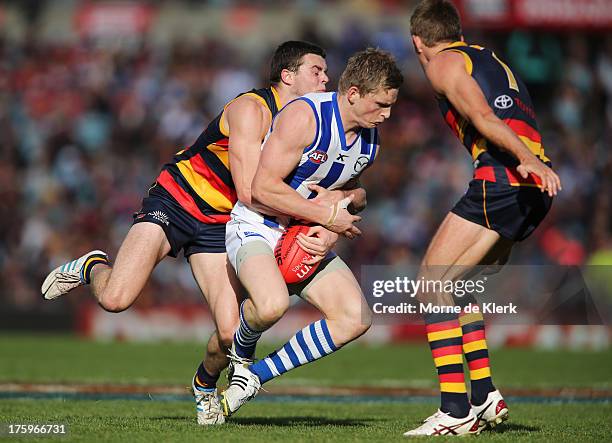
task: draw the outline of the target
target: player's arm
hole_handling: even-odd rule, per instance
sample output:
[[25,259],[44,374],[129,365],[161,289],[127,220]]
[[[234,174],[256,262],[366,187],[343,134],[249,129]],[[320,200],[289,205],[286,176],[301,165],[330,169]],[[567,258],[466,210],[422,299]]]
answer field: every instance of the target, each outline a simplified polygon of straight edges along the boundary
[[283,181],[290,174],[299,163],[303,150],[312,143],[316,133],[316,124],[315,117],[310,107],[306,102],[299,100],[288,105],[276,118],[273,130],[265,144],[252,185],[252,197],[258,202],[274,210],[291,216],[295,218],[321,225],[332,231],[349,236],[359,235],[360,231],[352,224],[361,218],[351,214],[341,205],[352,201],[352,197],[330,206],[318,204],[305,198]]
[[246,95],[238,98],[227,107],[224,113],[230,131],[229,144],[229,158],[231,175],[236,188],[238,200],[247,205],[251,205],[251,187],[253,179],[261,153],[261,143],[271,123],[270,112],[260,102],[253,98]]
[[348,181],[342,188],[331,191],[314,184],[309,185],[308,188],[312,191],[317,193],[317,195],[313,200],[313,202],[330,205],[340,201],[352,195],[353,196],[353,200],[347,209],[352,214],[356,214],[364,210],[367,204],[366,192],[357,178],[355,178]]
[[451,52],[445,52],[434,57],[429,63],[426,69],[426,73],[435,91],[446,97],[463,117],[470,121],[473,126],[489,141],[510,153],[517,158],[520,164],[517,169],[523,178],[527,178],[529,173],[533,173],[541,179],[543,193],[546,189],[550,196],[556,195],[561,188],[560,179],[554,171],[539,160],[518,137],[511,128],[495,115],[478,84],[465,70],[465,63],[462,55]]

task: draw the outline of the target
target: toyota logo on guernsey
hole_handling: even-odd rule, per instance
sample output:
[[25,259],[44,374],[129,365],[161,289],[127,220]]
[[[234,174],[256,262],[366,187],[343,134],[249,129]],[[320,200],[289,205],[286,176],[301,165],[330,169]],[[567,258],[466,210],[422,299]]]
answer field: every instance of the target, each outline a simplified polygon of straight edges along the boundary
[[507,109],[513,106],[513,101],[511,97],[507,95],[500,95],[495,99],[494,104],[496,108],[501,109]]
[[316,164],[320,164],[326,161],[328,157],[327,153],[323,151],[318,150],[313,152],[308,156],[309,160]]

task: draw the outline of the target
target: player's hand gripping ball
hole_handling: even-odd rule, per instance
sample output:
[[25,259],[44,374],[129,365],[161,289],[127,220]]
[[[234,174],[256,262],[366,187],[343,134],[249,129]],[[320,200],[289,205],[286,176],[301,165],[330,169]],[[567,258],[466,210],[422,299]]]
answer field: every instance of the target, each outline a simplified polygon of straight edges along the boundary
[[302,249],[297,242],[297,235],[300,233],[307,234],[309,230],[309,226],[301,225],[292,225],[286,229],[275,248],[274,253],[279,269],[286,283],[290,284],[294,283],[298,283],[305,280],[311,276],[319,266],[320,262],[313,265],[308,265],[303,262],[309,260],[314,257]]

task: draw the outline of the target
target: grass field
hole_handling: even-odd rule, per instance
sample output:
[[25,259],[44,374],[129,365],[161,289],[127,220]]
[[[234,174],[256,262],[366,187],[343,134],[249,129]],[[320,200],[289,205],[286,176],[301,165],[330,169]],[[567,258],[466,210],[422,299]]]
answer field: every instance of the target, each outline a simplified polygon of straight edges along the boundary
[[[68,337],[18,336],[3,335],[0,339],[0,423],[65,423],[70,433],[60,441],[393,441],[402,441],[401,435],[436,409],[436,397],[398,398],[375,396],[308,397],[285,395],[262,395],[246,406],[225,427],[203,428],[195,424],[193,406],[187,395],[163,397],[153,395],[149,401],[128,396],[109,399],[82,400],[79,396],[57,392],[38,398],[26,393],[11,394],[2,389],[10,383],[59,384],[87,383],[150,386],[159,385],[187,387],[200,355],[202,345],[191,343],[163,343],[149,344],[89,342]],[[609,441],[612,434],[610,393],[612,389],[612,352],[551,352],[505,349],[492,351],[494,381],[504,391],[532,388],[548,390],[575,388],[582,392],[593,390],[605,393],[598,400],[560,396],[559,400],[539,397],[536,390],[530,398],[510,396],[511,421],[478,437],[488,441],[542,440],[549,441]],[[334,387],[435,388],[436,382],[427,346],[373,346],[353,345],[322,361],[294,371],[265,386],[271,393],[318,386]],[[5,441],[18,441],[15,437],[4,437]],[[43,437],[32,437],[31,441],[44,441]]]

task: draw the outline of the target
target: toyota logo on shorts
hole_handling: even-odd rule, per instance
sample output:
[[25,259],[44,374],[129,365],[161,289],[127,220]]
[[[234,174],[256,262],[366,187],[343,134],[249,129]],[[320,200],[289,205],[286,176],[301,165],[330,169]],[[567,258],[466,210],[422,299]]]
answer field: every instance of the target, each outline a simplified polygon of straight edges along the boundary
[[511,97],[507,95],[504,94],[499,96],[494,100],[494,104],[496,108],[501,109],[507,109],[513,106],[513,101]]

